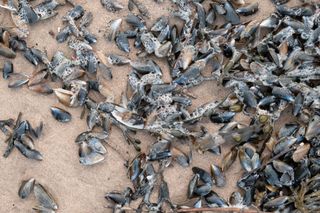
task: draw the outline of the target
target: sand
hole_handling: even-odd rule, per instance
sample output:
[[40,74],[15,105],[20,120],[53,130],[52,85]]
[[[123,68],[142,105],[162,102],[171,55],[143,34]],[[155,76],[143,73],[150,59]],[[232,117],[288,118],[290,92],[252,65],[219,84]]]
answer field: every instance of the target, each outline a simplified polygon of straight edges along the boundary
[[[49,189],[59,204],[59,212],[68,213],[99,213],[112,211],[104,207],[109,204],[104,198],[105,193],[114,190],[122,190],[131,184],[126,174],[125,161],[133,158],[136,154],[132,146],[128,146],[118,130],[113,127],[108,143],[119,151],[117,152],[109,148],[106,160],[99,164],[89,167],[82,166],[79,162],[78,155],[78,145],[74,143],[75,137],[81,132],[87,129],[85,121],[80,119],[81,109],[66,109],[72,114],[73,118],[71,122],[66,124],[59,123],[51,117],[49,106],[65,107],[59,103],[54,95],[45,96],[31,91],[24,87],[20,89],[11,89],[7,87],[8,81],[0,79],[0,119],[15,118],[19,112],[23,113],[23,119],[29,120],[33,125],[37,125],[40,121],[44,122],[43,134],[36,142],[36,148],[44,155],[44,160],[40,162],[27,159],[15,149],[8,158],[3,158],[2,154],[6,147],[3,134],[0,134],[0,172],[0,198],[1,202],[0,212],[33,212],[32,208],[36,203],[34,196],[22,201],[17,194],[21,181],[33,177]],[[27,40],[29,47],[33,46],[46,51],[50,59],[57,50],[63,50],[67,56],[71,56],[73,52],[66,48],[66,43],[59,44],[49,35],[49,31],[57,32],[63,25],[61,18],[71,7],[66,6],[58,9],[59,15],[51,19],[36,24],[30,27],[30,34]],[[102,7],[99,0],[75,0],[88,11],[93,12],[94,18],[93,23],[90,27],[91,32],[98,36],[98,42],[94,45],[94,49],[107,53],[119,53],[125,55],[112,43],[106,41],[103,36],[107,23],[113,19],[123,17],[128,13],[127,8],[117,13],[110,13]],[[187,185],[192,176],[191,167],[184,169],[175,163],[165,171],[164,179],[168,182],[171,196],[173,202],[181,202],[186,199]],[[205,82],[203,85],[190,90],[199,97],[194,100],[191,109],[210,100],[221,100],[227,92],[224,88],[217,86],[217,82]],[[106,83],[112,90],[117,101],[125,89],[129,67],[113,67],[113,80]],[[236,181],[242,172],[237,161],[226,174],[227,178],[227,186],[221,189],[214,187],[214,190],[227,199],[231,192],[236,190]],[[168,0],[163,4],[157,4],[152,0],[148,0],[145,4],[151,12],[152,18],[147,21],[148,26],[162,14],[168,14],[173,9]],[[220,164],[221,157],[207,153],[203,155],[194,152],[192,166],[198,166],[208,170],[211,163]],[[270,15],[274,8],[270,0],[260,0],[260,13],[245,19],[253,19],[260,20]],[[25,60],[20,53],[14,61],[15,71],[29,74],[34,71],[35,67]],[[142,150],[146,150],[155,139],[143,133],[138,133],[138,137],[143,141]],[[0,8],[0,25],[11,25],[9,13]],[[169,71],[164,61],[156,60],[162,67],[166,81],[170,80]],[[202,124],[208,126],[212,133],[220,127],[204,120]],[[133,60],[136,56],[133,50],[129,57]],[[245,117],[238,116],[238,120],[247,121]],[[227,151],[229,147],[223,147],[223,154]],[[127,0],[121,0],[122,4],[127,5]],[[291,1],[290,5],[295,4],[299,1]],[[0,57],[0,64],[5,60]],[[126,28],[124,23],[122,29]]]

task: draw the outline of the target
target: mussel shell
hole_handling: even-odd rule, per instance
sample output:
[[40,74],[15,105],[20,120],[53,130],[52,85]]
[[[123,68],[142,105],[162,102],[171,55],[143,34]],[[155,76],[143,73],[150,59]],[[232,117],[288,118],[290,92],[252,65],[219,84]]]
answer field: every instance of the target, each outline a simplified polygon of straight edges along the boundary
[[281,196],[270,200],[263,205],[263,207],[267,209],[274,210],[280,209],[282,208],[290,202],[290,198],[287,196]]
[[189,199],[193,197],[192,196],[194,195],[194,192],[196,188],[200,177],[199,178],[199,174],[195,174],[191,180],[190,180],[188,188],[188,192],[187,195]]
[[34,192],[37,202],[38,200],[39,205],[53,210],[57,210],[58,208],[58,206],[56,202],[53,198],[51,194],[39,183],[36,183],[34,186]]
[[84,15],[85,11],[83,7],[80,5],[76,5],[73,9],[68,12],[67,16],[75,20],[79,19],[80,18]]
[[56,107],[52,107],[50,108],[52,116],[58,121],[63,123],[67,123],[67,122],[71,121],[71,114],[68,112],[60,108]]
[[92,153],[86,154],[85,155],[80,157],[79,160],[82,165],[89,166],[96,164],[104,160],[105,158],[104,156],[100,154],[95,152],[90,152]]
[[21,8],[20,8],[23,12],[24,10],[24,13],[26,17],[29,24],[33,24],[39,21],[39,17],[38,16],[33,9],[34,8],[32,8],[26,4],[21,4]]
[[224,112],[219,114],[217,113],[210,115],[210,118],[211,122],[216,123],[228,123],[232,120],[236,113],[234,112]]
[[57,34],[56,39],[59,42],[57,43],[61,43],[65,42],[72,33],[72,32],[69,25],[68,25],[65,27]]
[[116,36],[115,40],[117,45],[119,49],[127,53],[131,52],[130,51],[130,47],[128,39],[126,35],[127,34],[121,33],[120,34]]
[[30,149],[30,148],[24,145],[24,144],[17,140],[15,140],[14,143],[15,147],[17,147],[17,148],[21,153],[22,154],[26,157],[30,159],[38,160],[39,161],[43,160],[43,157],[40,152],[34,149]]
[[21,199],[25,199],[26,198],[30,195],[32,191],[34,186],[35,180],[34,178],[30,178],[29,180],[23,181],[19,189],[18,194]]
[[13,51],[17,51],[17,50],[21,51],[25,51],[27,48],[27,46],[26,41],[21,39],[16,36],[11,36],[9,42],[9,46]]
[[11,49],[7,47],[0,43],[0,56],[3,56],[7,58],[14,58],[16,57],[16,53]]
[[45,83],[40,83],[42,84],[32,85],[34,86],[29,86],[28,88],[33,91],[44,94],[51,94],[53,93],[53,89],[47,84]]
[[132,14],[130,14],[126,17],[126,21],[127,23],[135,28],[141,29],[145,28],[145,26],[142,20],[143,19],[141,19],[138,17]]
[[234,192],[230,195],[229,201],[230,205],[236,206],[237,205],[241,205],[243,201],[243,196],[240,194],[241,193],[236,191]]
[[29,80],[29,77],[23,74],[19,73],[12,73],[10,76],[10,80],[8,84],[8,87],[11,88],[18,88],[24,85],[25,84],[27,84]]
[[212,207],[223,207],[228,206],[228,203],[216,193],[213,191],[212,191],[204,197],[206,198],[205,199],[209,206]]
[[32,52],[30,48],[28,48],[24,53],[24,57],[31,63],[36,66],[38,65],[40,61],[39,58],[36,57]]
[[102,0],[100,1],[101,3],[104,7],[106,9],[111,12],[115,12],[123,9],[125,7],[117,1],[115,0]]
[[86,32],[83,37],[84,37],[85,41],[86,41],[90,44],[95,44],[97,41],[97,37],[95,35],[88,32]]
[[237,13],[244,16],[248,16],[253,14],[257,12],[259,8],[259,3],[257,2],[255,3],[253,3],[247,6],[239,8],[236,11]]
[[123,56],[112,54],[111,54],[107,56],[107,59],[109,63],[113,65],[117,65],[119,66],[124,65],[130,63],[130,59],[127,58]]
[[235,25],[240,24],[240,17],[238,15],[230,2],[226,1],[224,4],[224,8],[226,12],[225,16],[224,16],[226,20],[230,22],[231,24]]
[[92,150],[93,151],[103,155],[107,153],[107,151],[103,144],[101,142],[98,138],[89,138],[88,141],[88,145]]
[[213,164],[211,164],[211,174],[214,180],[215,185],[218,187],[224,187],[226,184],[226,178],[224,174],[223,175],[222,171],[220,167]]
[[124,195],[122,193],[118,192],[110,192],[106,194],[105,197],[108,200],[113,201],[113,202],[121,205],[125,205],[126,201],[126,199]]
[[205,184],[209,184],[211,187],[213,184],[212,179],[210,174],[206,171],[198,167],[193,167],[192,170],[194,174],[198,174],[200,178],[200,180],[204,182]]
[[4,79],[8,79],[10,76],[10,74],[14,72],[13,67],[13,65],[11,61],[5,61],[3,68],[3,77]]
[[5,46],[9,47],[9,41],[11,36],[9,32],[1,28],[0,31],[0,42],[4,44]]
[[153,26],[152,25],[151,31],[158,32],[159,32],[164,29],[167,25],[169,20],[168,19],[167,17],[163,16],[162,16],[159,18],[158,19]]
[[194,189],[193,193],[198,196],[202,196],[201,197],[206,195],[210,193],[212,186],[208,184],[202,184],[204,185],[196,186]]

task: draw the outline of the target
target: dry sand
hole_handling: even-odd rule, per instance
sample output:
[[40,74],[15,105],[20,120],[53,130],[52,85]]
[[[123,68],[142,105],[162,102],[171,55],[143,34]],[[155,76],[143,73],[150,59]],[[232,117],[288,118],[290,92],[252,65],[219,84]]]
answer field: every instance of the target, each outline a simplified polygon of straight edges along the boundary
[[[53,105],[66,108],[59,103],[54,95],[41,95],[31,91],[24,87],[20,89],[11,89],[7,87],[8,82],[0,78],[0,119],[15,118],[19,112],[23,112],[23,119],[28,119],[33,125],[37,125],[41,120],[45,123],[43,134],[40,139],[36,141],[36,147],[44,156],[44,160],[40,162],[30,160],[25,158],[16,150],[7,158],[3,158],[2,154],[6,147],[3,134],[0,134],[0,169],[1,173],[0,178],[0,212],[33,212],[32,207],[36,204],[34,196],[26,200],[21,200],[17,194],[18,189],[22,180],[33,177],[48,188],[57,200],[59,207],[59,212],[68,213],[110,212],[112,210],[104,208],[107,204],[104,195],[107,191],[122,190],[131,184],[127,177],[124,159],[132,159],[136,154],[132,146],[128,146],[118,130],[113,128],[108,143],[117,149],[121,154],[109,149],[107,158],[104,162],[90,167],[80,165],[78,157],[78,147],[74,142],[75,137],[82,131],[86,130],[85,120],[80,120],[81,109],[67,109],[73,114],[73,119],[70,123],[62,124],[53,119],[48,108]],[[59,27],[63,26],[61,18],[71,7],[66,6],[58,9],[59,15],[51,19],[36,24],[30,28],[30,34],[27,40],[29,46],[34,46],[42,50],[46,50],[50,59],[57,50],[63,50],[69,57],[73,53],[66,47],[66,43],[59,44],[49,35],[49,31],[57,32]],[[118,13],[107,12],[101,5],[99,0],[75,0],[88,11],[93,12],[94,18],[93,23],[90,27],[91,32],[98,36],[98,43],[94,46],[94,50],[100,50],[106,53],[123,53],[112,43],[107,42],[103,37],[106,24],[111,20],[116,18],[125,17],[129,10],[125,9]],[[191,167],[185,169],[176,164],[165,171],[165,179],[168,183],[172,200],[177,203],[186,200],[187,184],[191,177]],[[199,97],[193,101],[192,108],[210,100],[221,99],[227,91],[223,88],[219,87],[216,82],[207,82],[191,90]],[[125,88],[129,66],[113,67],[113,80],[108,82],[117,100]],[[221,189],[215,188],[213,189],[226,198],[236,189],[236,181],[242,172],[237,161],[227,173],[227,186]],[[144,1],[153,16],[147,21],[148,26],[162,14],[168,15],[173,8],[168,2],[164,4],[158,4],[151,0]],[[221,157],[207,153],[203,155],[194,153],[192,166],[198,166],[208,170],[211,163],[220,164]],[[260,20],[269,15],[275,9],[270,0],[260,0],[260,12],[246,19],[253,19]],[[19,54],[14,61],[15,71],[29,74],[36,69]],[[140,132],[139,137],[143,143],[142,147],[145,151],[155,139]],[[0,8],[0,25],[11,25],[9,13]],[[169,71],[164,62],[156,61],[162,65],[165,78],[169,79]],[[207,121],[203,121],[204,125],[210,126],[210,131],[215,131],[219,126],[212,125]],[[121,0],[122,4],[127,5],[127,0]],[[290,5],[299,2],[291,0]],[[223,154],[227,151],[228,147],[224,147]],[[134,59],[134,52],[129,57]],[[0,57],[0,63],[5,59]]]

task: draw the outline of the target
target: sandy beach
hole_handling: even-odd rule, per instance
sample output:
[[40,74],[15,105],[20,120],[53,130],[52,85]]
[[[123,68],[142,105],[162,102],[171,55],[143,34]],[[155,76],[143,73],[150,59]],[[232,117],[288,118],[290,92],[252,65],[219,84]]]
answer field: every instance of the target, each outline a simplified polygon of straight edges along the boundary
[[[0,78],[0,119],[16,118],[19,112],[22,112],[22,119],[27,119],[35,126],[41,121],[45,122],[42,136],[35,141],[37,149],[43,154],[44,160],[40,162],[27,159],[15,149],[8,158],[3,158],[2,154],[7,146],[4,142],[5,136],[0,133],[0,169],[1,173],[0,184],[1,191],[0,196],[1,203],[0,212],[21,213],[35,212],[31,209],[36,203],[34,195],[25,200],[20,199],[17,193],[22,180],[33,177],[49,189],[59,204],[59,213],[94,213],[112,212],[106,207],[109,203],[104,198],[105,193],[114,190],[122,191],[126,186],[132,186],[127,176],[127,171],[124,165],[125,160],[132,160],[136,154],[134,148],[128,145],[117,128],[112,129],[108,142],[117,152],[107,147],[108,151],[106,159],[97,165],[86,167],[79,163],[78,146],[74,141],[79,133],[87,130],[86,121],[80,119],[81,108],[67,108],[58,102],[54,94],[44,95],[28,90],[26,86],[18,89],[8,89],[8,81]],[[209,153],[201,154],[194,152],[192,165],[186,169],[176,164],[165,170],[164,178],[169,184],[170,195],[173,202],[178,203],[186,200],[187,187],[192,174],[191,167],[196,166],[209,170],[211,163],[219,164],[223,155],[217,156]],[[60,44],[49,34],[49,30],[55,33],[64,26],[61,19],[71,7],[69,4],[58,9],[59,14],[51,19],[39,22],[30,27],[30,34],[27,40],[28,46],[47,51],[48,56],[50,59],[57,50],[63,51],[67,56],[72,56],[73,52],[68,48],[66,43]],[[108,41],[103,36],[106,30],[107,23],[116,18],[125,18],[129,11],[127,7],[119,12],[113,13],[109,12],[102,7],[99,0],[76,0],[77,3],[82,5],[86,11],[91,11],[94,16],[93,23],[89,26],[90,31],[98,37],[98,42],[93,45],[94,50],[106,53],[115,53],[126,55],[117,48],[115,44]],[[192,93],[197,96],[190,109],[212,100],[221,100],[228,91],[212,80],[192,89]],[[127,82],[127,76],[130,70],[130,66],[112,66],[113,79],[105,82],[109,89],[113,92],[116,102],[119,102],[121,93],[125,90]],[[236,181],[242,173],[238,161],[226,172],[227,184],[224,188],[214,187],[214,190],[227,200],[231,192],[237,190]],[[144,1],[151,14],[151,18],[146,21],[149,28],[160,15],[169,15],[174,8],[169,0],[165,0],[164,4],[158,4],[152,0]],[[248,2],[259,2],[259,12],[252,16],[248,16],[245,20],[261,20],[271,14],[274,10],[274,6],[270,0],[249,0]],[[67,110],[72,114],[72,121],[66,124],[57,122],[51,115],[49,106],[57,106]],[[27,61],[19,52],[17,56],[13,61],[15,72],[31,74],[36,68]],[[142,150],[147,151],[150,146],[156,139],[140,131],[137,135],[142,142]],[[0,26],[12,26],[9,13],[0,8]],[[169,69],[165,61],[156,59],[157,64],[161,65],[165,81],[170,82]],[[201,123],[209,128],[210,132],[216,131],[221,126],[212,124],[209,120],[205,120]],[[127,56],[131,59],[136,59],[136,50],[131,46],[132,52]],[[237,119],[247,123],[248,118],[237,114]],[[222,154],[227,152],[230,146],[223,146]],[[298,4],[299,0],[292,0],[288,5]],[[123,5],[127,5],[127,0],[119,0]],[[122,29],[127,29],[126,23],[122,22]],[[0,56],[0,65],[6,59]],[[179,147],[185,148],[182,144],[178,144]],[[31,4],[42,2],[37,0]]]

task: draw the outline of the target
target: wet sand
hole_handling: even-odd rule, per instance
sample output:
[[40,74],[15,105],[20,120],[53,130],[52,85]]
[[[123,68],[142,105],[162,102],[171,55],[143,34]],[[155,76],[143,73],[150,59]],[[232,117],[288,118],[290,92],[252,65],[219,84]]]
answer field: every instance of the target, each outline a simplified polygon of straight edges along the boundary
[[[32,208],[36,203],[34,196],[22,201],[17,194],[21,181],[33,177],[49,189],[59,204],[59,212],[67,213],[112,212],[104,207],[109,204],[104,198],[105,193],[114,190],[122,191],[126,186],[132,186],[126,175],[125,160],[132,159],[136,154],[135,149],[127,144],[117,128],[113,128],[107,143],[119,151],[117,152],[109,148],[106,160],[99,164],[89,167],[82,166],[79,162],[78,153],[78,145],[74,143],[75,137],[81,132],[87,129],[85,120],[80,119],[81,109],[67,109],[74,117],[70,123],[64,124],[57,122],[51,115],[49,106],[58,106],[66,109],[57,99],[53,94],[47,96],[36,93],[24,87],[19,89],[8,89],[8,81],[0,79],[0,119],[15,118],[19,112],[23,113],[23,119],[28,119],[33,125],[37,125],[40,121],[44,122],[43,134],[36,142],[36,148],[44,155],[44,160],[40,162],[27,159],[15,149],[8,158],[3,158],[2,154],[7,146],[3,142],[5,138],[1,132],[0,137],[0,172],[0,201],[1,199],[0,212],[33,212]],[[30,27],[30,34],[27,41],[29,47],[33,46],[46,51],[50,59],[57,50],[62,50],[68,57],[74,53],[66,47],[66,43],[58,44],[48,31],[58,32],[58,28],[63,28],[61,18],[71,7],[65,6],[58,9],[59,13],[56,17],[36,24]],[[103,37],[108,21],[117,18],[124,17],[129,13],[126,8],[120,12],[112,13],[105,10],[101,5],[99,0],[75,0],[88,11],[93,12],[94,16],[93,24],[89,28],[93,34],[98,35],[98,42],[92,47],[105,53],[115,53],[126,55],[118,49],[114,43],[107,42]],[[186,198],[188,182],[191,178],[191,167],[185,169],[174,163],[172,167],[165,170],[164,177],[169,186],[172,202],[183,202]],[[208,101],[222,99],[228,91],[217,85],[217,82],[206,82],[191,90],[198,98],[194,100],[191,109]],[[105,82],[113,92],[117,102],[120,98],[121,92],[125,90],[127,82],[127,76],[130,70],[129,66],[113,67],[113,80]],[[242,173],[238,161],[226,172],[227,180],[227,186],[223,188],[214,188],[214,190],[227,199],[231,192],[236,190],[236,181]],[[153,17],[146,22],[149,27],[160,15],[168,15],[173,8],[166,0],[164,4],[158,4],[151,0],[145,2]],[[209,171],[209,167],[211,163],[219,164],[222,156],[217,156],[207,153],[202,155],[194,152],[192,166],[198,166]],[[253,16],[247,17],[246,20],[260,20],[270,15],[274,8],[270,0],[260,0],[260,13]],[[36,69],[19,53],[14,62],[15,71],[30,74]],[[155,139],[143,133],[138,133],[138,137],[142,142],[142,150],[146,152]],[[7,26],[11,25],[9,13],[0,8],[0,25]],[[156,60],[161,65],[166,81],[170,80],[168,68],[165,61]],[[211,133],[215,131],[220,127],[204,120],[203,125],[208,126]],[[246,117],[237,116],[237,120],[248,121]],[[127,57],[135,59],[135,50]],[[229,146],[224,146],[222,154],[228,151]],[[127,5],[127,0],[121,0],[122,4]],[[291,0],[290,5],[299,2]],[[125,21],[121,29],[126,29]],[[0,57],[0,64],[5,59]]]

